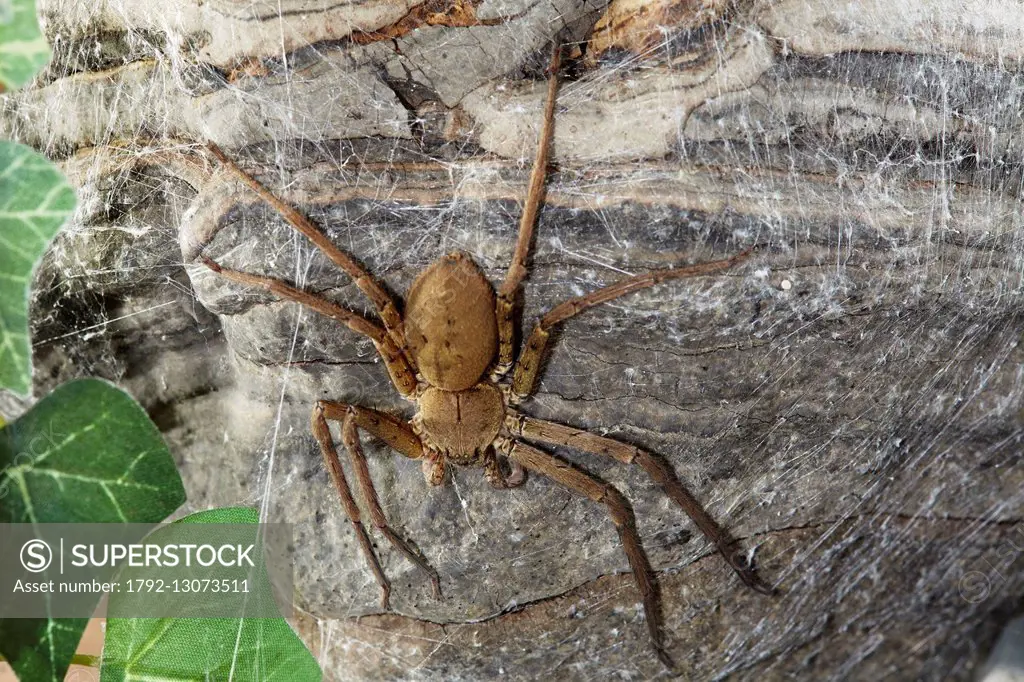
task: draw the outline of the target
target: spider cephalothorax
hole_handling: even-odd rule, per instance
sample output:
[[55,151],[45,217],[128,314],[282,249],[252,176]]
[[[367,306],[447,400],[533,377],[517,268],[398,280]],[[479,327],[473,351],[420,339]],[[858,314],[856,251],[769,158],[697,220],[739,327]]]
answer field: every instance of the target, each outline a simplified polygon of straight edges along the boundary
[[[202,261],[214,271],[236,282],[264,287],[283,299],[299,302],[372,339],[398,392],[416,405],[411,420],[361,406],[321,400],[313,408],[312,429],[361,546],[381,588],[383,609],[389,606],[390,584],[378,561],[338,457],[328,421],[341,422],[342,437],[372,522],[393,546],[428,574],[439,597],[439,577],[426,561],[390,528],[376,495],[359,439],[359,429],[369,432],[406,457],[421,460],[428,483],[438,485],[444,481],[446,465],[481,466],[488,481],[497,489],[522,485],[528,469],[608,507],[643,599],[652,644],[666,665],[673,665],[665,650],[654,574],[642,546],[631,509],[617,489],[526,442],[566,446],[588,453],[639,465],[693,521],[715,546],[745,584],[766,594],[772,590],[759,580],[728,534],[709,516],[662,459],[635,446],[558,423],[534,418],[513,409],[517,402],[532,395],[552,328],[585,310],[667,280],[713,274],[734,266],[749,256],[749,250],[731,258],[636,275],[562,303],[542,316],[516,357],[514,303],[527,272],[528,253],[543,192],[556,95],[559,51],[554,52],[543,126],[511,264],[502,286],[496,291],[468,255],[456,252],[443,257],[422,272],[408,291],[403,317],[394,299],[356,260],[333,244],[310,221],[237,166],[215,146],[209,146],[216,157],[277,210],[353,280],[376,308],[380,323],[274,278],[229,269],[204,256]],[[498,454],[509,460],[512,471],[507,476],[499,465]]]

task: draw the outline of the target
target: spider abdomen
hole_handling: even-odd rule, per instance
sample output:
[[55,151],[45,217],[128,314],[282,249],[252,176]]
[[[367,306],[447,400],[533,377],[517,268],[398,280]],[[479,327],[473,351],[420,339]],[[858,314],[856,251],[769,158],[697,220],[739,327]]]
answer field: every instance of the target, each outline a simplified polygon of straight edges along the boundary
[[450,391],[462,391],[474,386],[494,360],[498,348],[494,290],[470,256],[457,252],[442,257],[419,275],[411,287],[407,298],[405,316],[405,334],[408,348],[425,380],[431,385]]
[[421,436],[429,447],[444,454],[446,459],[456,464],[479,464],[479,456],[493,443],[503,423],[505,412],[504,402],[500,389],[490,383],[481,383],[471,389],[453,392],[435,388],[427,388],[418,400],[420,410],[416,420],[420,428]]

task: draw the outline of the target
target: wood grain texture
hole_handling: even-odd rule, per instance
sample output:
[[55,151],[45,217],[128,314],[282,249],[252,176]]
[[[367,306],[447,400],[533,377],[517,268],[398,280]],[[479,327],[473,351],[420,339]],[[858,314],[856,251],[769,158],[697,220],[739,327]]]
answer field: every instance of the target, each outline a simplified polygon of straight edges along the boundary
[[[202,47],[186,40],[195,30],[113,11],[72,31],[64,62],[34,89],[0,98],[0,129],[59,156],[85,197],[83,213],[47,260],[35,311],[39,390],[76,373],[102,374],[119,380],[146,404],[171,441],[195,507],[269,500],[271,518],[295,523],[300,630],[332,679],[653,678],[666,674],[650,653],[637,596],[606,512],[535,477],[514,492],[493,491],[475,469],[456,472],[456,486],[427,489],[418,465],[364,441],[385,514],[439,571],[445,600],[436,601],[409,561],[379,542],[396,614],[380,614],[375,590],[305,424],[315,399],[331,399],[409,415],[367,342],[323,319],[218,279],[195,261],[201,250],[231,266],[287,278],[369,314],[353,285],[200,151],[210,139],[313,218],[400,295],[428,263],[457,248],[470,253],[493,284],[500,282],[514,247],[516,219],[540,118],[547,45],[556,34],[581,43],[559,97],[552,176],[523,300],[526,325],[556,303],[630,273],[731,255],[756,242],[763,248],[749,263],[721,276],[668,284],[574,319],[561,330],[537,396],[522,411],[621,438],[663,455],[715,517],[740,539],[782,594],[772,599],[749,593],[644,473],[569,451],[557,452],[624,491],[662,584],[670,651],[692,679],[969,679],[1002,625],[1021,608],[1024,525],[1022,291],[1021,145],[1024,85],[1017,56],[1024,13],[1016,4],[930,0],[900,11],[819,0],[811,2],[682,3],[695,11],[675,14],[671,4],[482,2],[473,11],[490,25],[425,25],[373,44],[324,36],[316,21],[343,10],[315,3],[278,17],[211,24]],[[637,41],[604,31],[600,50],[586,51],[593,25],[627,27],[636,11]],[[402,4],[358,25],[364,33],[391,26],[411,11]],[[677,18],[653,43],[642,11]],[[284,49],[264,32],[291,27]],[[84,59],[98,34],[106,59]]]

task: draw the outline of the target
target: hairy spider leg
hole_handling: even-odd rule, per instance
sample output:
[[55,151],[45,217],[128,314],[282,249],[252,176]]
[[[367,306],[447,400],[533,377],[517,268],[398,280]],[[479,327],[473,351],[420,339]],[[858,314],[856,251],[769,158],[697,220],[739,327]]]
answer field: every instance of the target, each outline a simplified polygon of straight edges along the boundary
[[409,397],[414,394],[417,384],[415,373],[406,354],[395,343],[385,330],[360,315],[322,297],[292,286],[279,279],[225,268],[210,258],[202,255],[201,260],[213,272],[225,278],[245,285],[263,287],[281,299],[293,301],[340,322],[352,330],[368,337],[372,340],[388,371],[393,384],[403,397]]
[[520,354],[513,373],[512,389],[514,394],[520,398],[525,398],[532,394],[549,341],[551,329],[556,325],[586,310],[628,294],[671,280],[714,274],[735,266],[748,258],[754,249],[748,249],[727,259],[653,271],[629,277],[607,286],[564,302],[551,309],[538,321]]
[[589,474],[573,467],[568,463],[520,441],[506,441],[505,449],[507,456],[527,469],[542,474],[568,489],[606,506],[615,525],[641,596],[650,637],[659,658],[671,670],[675,665],[665,649],[659,593],[653,570],[642,546],[636,526],[634,514],[625,498],[616,488],[601,481]]
[[505,375],[514,363],[515,324],[514,315],[515,300],[523,280],[528,273],[527,263],[534,230],[540,208],[544,198],[548,159],[554,127],[554,114],[559,83],[558,72],[560,65],[562,46],[556,42],[549,67],[548,89],[543,121],[533,166],[530,175],[528,189],[520,220],[516,247],[505,280],[499,289],[496,304],[499,344],[498,361],[493,374],[496,379]]
[[241,181],[248,186],[281,215],[290,226],[305,236],[325,255],[352,278],[357,287],[372,301],[393,343],[402,349],[405,345],[403,321],[394,300],[363,266],[349,254],[337,248],[315,224],[299,211],[276,196],[272,191],[241,168],[214,143],[208,141],[207,146],[217,159]]
[[760,579],[738,549],[737,543],[705,510],[681,482],[672,468],[660,458],[644,450],[622,442],[558,423],[511,412],[505,423],[512,434],[530,440],[548,444],[565,446],[587,453],[611,457],[625,464],[636,464],[643,468],[651,478],[693,521],[744,583],[752,589],[763,594],[771,595],[775,590]]
[[436,598],[441,596],[438,573],[408,543],[391,529],[381,506],[370,475],[366,458],[360,442],[358,430],[362,429],[382,440],[393,449],[411,459],[420,459],[423,455],[423,449],[419,439],[409,426],[391,415],[371,409],[331,401],[319,400],[314,408],[311,420],[314,433],[333,481],[341,497],[346,513],[354,527],[362,549],[382,590],[382,609],[389,609],[390,583],[386,577],[372,548],[340,463],[327,421],[337,421],[342,423],[342,439],[353,465],[364,502],[369,509],[372,522],[390,543],[429,577]]

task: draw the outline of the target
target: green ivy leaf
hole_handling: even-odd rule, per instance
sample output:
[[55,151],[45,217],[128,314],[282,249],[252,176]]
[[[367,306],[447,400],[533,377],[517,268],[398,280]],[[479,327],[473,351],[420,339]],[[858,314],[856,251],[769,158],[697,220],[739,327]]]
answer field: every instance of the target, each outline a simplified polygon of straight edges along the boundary
[[0,523],[155,523],[161,521],[185,501],[184,489],[172,458],[159,433],[143,409],[127,393],[100,379],[81,379],[64,384],[34,406],[30,411],[0,431],[0,490],[8,490],[0,502]]
[[[27,147],[13,142],[0,141],[0,388],[8,388],[23,395],[28,394],[31,383],[31,359],[28,322],[29,291],[33,273],[48,245],[75,207],[75,194],[62,175],[46,158]],[[4,43],[0,34],[0,58]],[[0,78],[3,64],[0,60]]]
[[0,91],[24,86],[50,60],[50,49],[40,30],[36,15],[35,0],[1,0],[0,5]]
[[[182,682],[188,680],[245,680],[249,682],[319,682],[322,676],[317,662],[282,618],[166,618],[160,619],[108,618],[101,670],[101,682],[130,682],[138,679],[156,682]],[[245,508],[226,508],[197,513],[183,519],[178,523],[255,524],[259,522],[257,510]],[[267,584],[256,589],[270,590]],[[117,596],[112,594],[111,609]]]
[[[64,384],[34,406],[29,412],[0,430],[0,523],[60,523],[81,522],[104,523],[155,523],[165,518],[185,501],[184,490],[172,458],[156,428],[141,407],[128,395],[109,383],[94,379],[81,379]],[[24,681],[62,680],[79,641],[87,619],[13,619],[0,621],[0,652]]]

